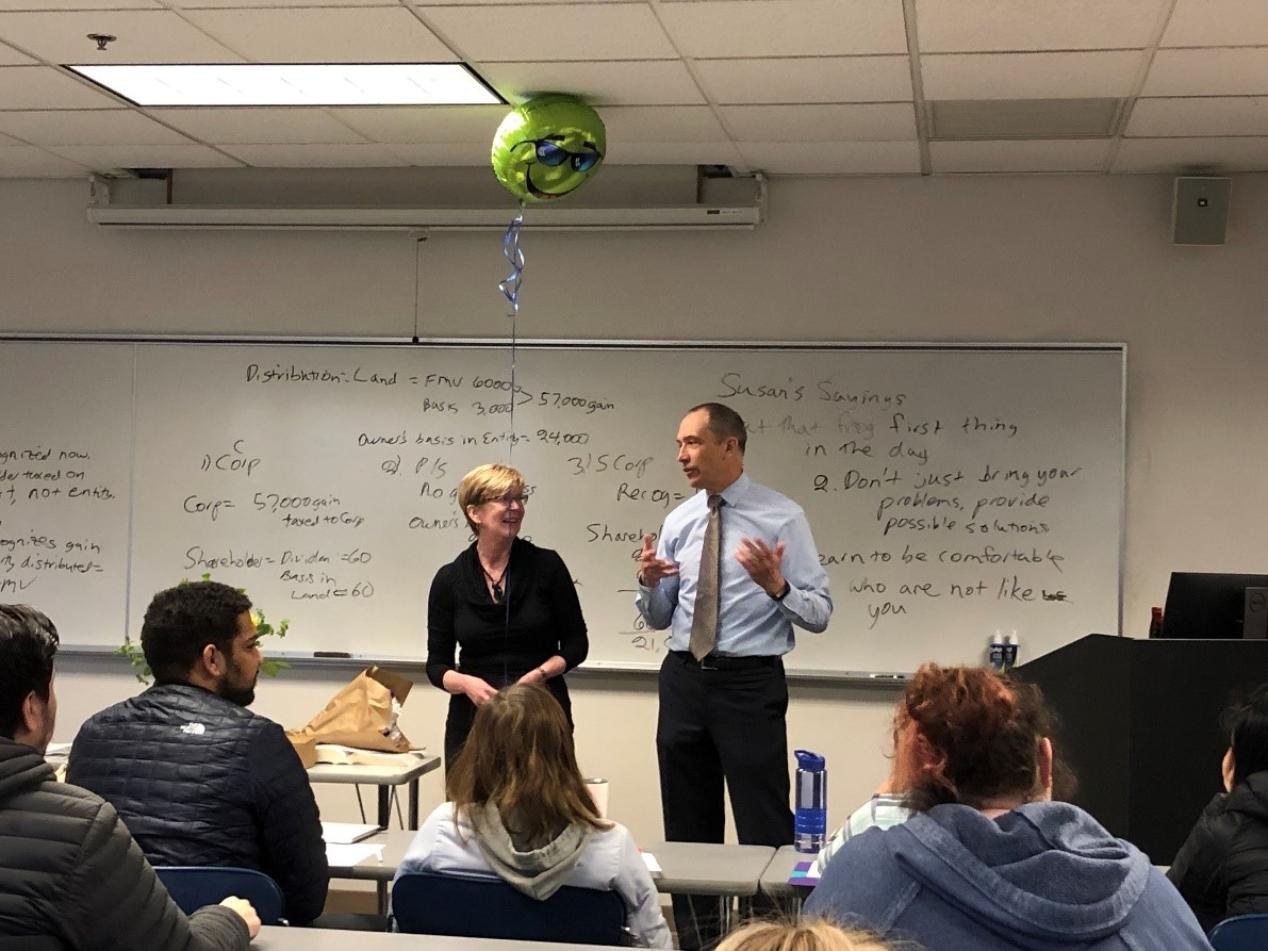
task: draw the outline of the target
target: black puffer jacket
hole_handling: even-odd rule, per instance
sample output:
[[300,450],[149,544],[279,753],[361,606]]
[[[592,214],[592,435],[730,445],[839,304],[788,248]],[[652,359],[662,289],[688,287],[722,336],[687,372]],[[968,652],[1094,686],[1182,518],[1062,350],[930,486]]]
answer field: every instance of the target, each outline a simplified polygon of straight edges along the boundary
[[203,908],[188,918],[177,908],[110,805],[87,791],[55,781],[53,771],[36,750],[0,737],[0,911],[0,948],[19,947],[27,951],[74,949],[181,951],[242,951],[249,946],[249,934],[244,920],[226,907]]
[[201,688],[188,685],[159,685],[95,715],[83,725],[72,747],[67,780],[96,792],[113,805],[153,865],[238,866],[263,870],[277,881],[285,897],[285,914],[292,924],[306,924],[323,912],[329,877],[317,806],[305,771],[279,725]]
[[1268,912],[1268,771],[1252,774],[1226,794],[1217,795],[1202,813],[1167,874],[1192,908],[1202,926],[1208,931],[1223,918],[1244,914]]

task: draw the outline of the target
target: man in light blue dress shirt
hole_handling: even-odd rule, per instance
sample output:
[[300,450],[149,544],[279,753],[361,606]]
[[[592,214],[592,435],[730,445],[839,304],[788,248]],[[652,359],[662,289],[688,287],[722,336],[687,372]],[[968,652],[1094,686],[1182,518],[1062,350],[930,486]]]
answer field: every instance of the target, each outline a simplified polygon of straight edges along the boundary
[[[660,671],[657,743],[665,834],[668,841],[723,842],[725,820],[722,784],[728,789],[740,843],[779,846],[793,842],[785,713],[789,702],[781,657],[795,646],[794,625],[815,633],[826,629],[832,610],[827,578],[802,508],[784,496],[751,480],[743,471],[746,431],[741,416],[722,404],[706,403],[689,410],[677,435],[679,465],[696,493],[667,516],[658,541],[646,535],[639,561],[637,608],[652,629],[670,628],[669,651]],[[701,564],[710,516],[709,497],[721,496],[716,624],[703,634],[709,652],[698,659],[691,651]],[[718,938],[717,901],[673,896],[680,948],[707,948]]]

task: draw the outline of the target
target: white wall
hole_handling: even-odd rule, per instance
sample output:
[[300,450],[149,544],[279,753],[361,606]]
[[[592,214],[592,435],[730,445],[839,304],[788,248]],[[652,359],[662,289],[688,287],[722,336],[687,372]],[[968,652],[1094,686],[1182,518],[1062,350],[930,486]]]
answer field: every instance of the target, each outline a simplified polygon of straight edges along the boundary
[[[522,336],[664,339],[1126,341],[1129,347],[1125,632],[1143,634],[1151,605],[1162,603],[1170,570],[1262,570],[1268,519],[1258,472],[1268,467],[1265,307],[1268,295],[1268,175],[1236,178],[1226,247],[1181,249],[1170,245],[1169,177],[1064,177],[776,180],[772,185],[770,222],[755,233],[524,235],[527,266],[520,321]],[[410,335],[415,317],[415,248],[402,235],[108,232],[84,223],[85,185],[65,182],[0,182],[0,331],[33,331]],[[582,769],[612,780],[612,812],[646,840],[661,835],[654,753],[655,693],[647,675],[577,675],[573,679]],[[789,739],[829,756],[832,816],[838,820],[885,775],[883,752],[893,692],[800,683],[794,686]],[[506,271],[497,234],[434,235],[421,248],[419,315],[423,335],[501,335],[509,328],[495,284]],[[60,667],[61,737],[70,738],[81,719],[136,687],[114,662],[67,658]],[[291,672],[261,687],[257,709],[291,726],[303,723],[346,676]],[[423,683],[406,706],[405,731],[433,748],[440,747],[445,697]],[[321,793],[326,810],[348,818],[351,794],[332,788]],[[434,776],[425,785],[426,806],[441,800],[441,782]],[[677,420],[665,420],[667,442]]]

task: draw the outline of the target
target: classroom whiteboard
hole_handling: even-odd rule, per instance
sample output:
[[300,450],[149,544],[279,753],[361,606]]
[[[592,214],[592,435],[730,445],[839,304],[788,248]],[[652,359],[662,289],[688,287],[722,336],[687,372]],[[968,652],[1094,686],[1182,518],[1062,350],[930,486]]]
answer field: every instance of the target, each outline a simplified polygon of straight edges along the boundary
[[[0,596],[45,607],[70,645],[107,645],[136,632],[154,591],[203,572],[243,588],[272,617],[292,620],[286,652],[340,651],[371,658],[419,659],[425,654],[427,594],[432,575],[470,541],[454,497],[461,475],[483,461],[510,461],[531,485],[523,535],[562,554],[576,581],[591,637],[590,666],[654,668],[663,656],[665,634],[645,630],[632,605],[638,540],[690,492],[675,460],[674,435],[686,408],[714,398],[733,405],[750,424],[746,471],[804,506],[830,578],[836,611],[825,635],[800,635],[788,669],[825,674],[913,670],[921,661],[978,662],[993,631],[1017,631],[1024,661],[1093,631],[1119,631],[1123,487],[1123,351],[1121,347],[661,347],[626,345],[521,345],[517,351],[514,423],[510,419],[510,349],[501,345],[378,346],[283,344],[9,342],[0,347],[5,404],[24,408],[0,421],[6,479],[0,480]],[[28,558],[35,537],[51,541],[61,562],[95,562],[90,572]],[[40,495],[59,484],[80,494]]]

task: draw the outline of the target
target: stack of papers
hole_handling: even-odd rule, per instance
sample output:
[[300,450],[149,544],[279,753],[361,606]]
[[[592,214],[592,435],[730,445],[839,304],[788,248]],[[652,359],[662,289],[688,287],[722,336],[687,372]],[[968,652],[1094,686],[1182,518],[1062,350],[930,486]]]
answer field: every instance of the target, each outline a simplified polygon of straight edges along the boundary
[[317,762],[339,765],[389,766],[390,767],[411,766],[418,764],[425,758],[425,750],[419,750],[397,753],[370,750],[329,743],[317,743],[316,748]]
[[368,861],[374,861],[381,864],[383,859],[383,845],[373,845],[365,843],[345,844],[336,844],[326,843],[326,853],[329,866],[336,868],[348,868],[359,865]]
[[379,826],[366,823],[350,823],[321,821],[322,837],[327,844],[351,844],[357,842],[381,831]]
[[660,879],[663,875],[663,870],[658,861],[652,853],[640,850],[640,853],[647,868],[653,879]]

